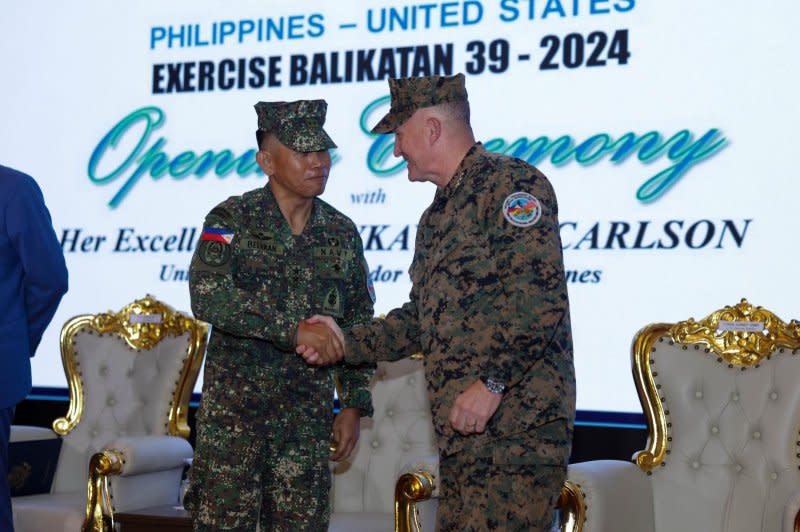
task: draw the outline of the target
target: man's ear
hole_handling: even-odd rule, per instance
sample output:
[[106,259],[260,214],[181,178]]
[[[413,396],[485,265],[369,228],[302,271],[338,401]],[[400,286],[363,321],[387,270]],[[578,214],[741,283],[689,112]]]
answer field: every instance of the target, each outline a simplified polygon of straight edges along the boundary
[[270,176],[273,174],[274,164],[273,160],[272,155],[269,151],[263,149],[256,152],[256,160],[258,165],[264,173],[265,175]]
[[426,122],[426,131],[428,134],[429,145],[432,146],[438,141],[441,136],[442,132],[442,123],[440,119],[434,116],[429,116]]

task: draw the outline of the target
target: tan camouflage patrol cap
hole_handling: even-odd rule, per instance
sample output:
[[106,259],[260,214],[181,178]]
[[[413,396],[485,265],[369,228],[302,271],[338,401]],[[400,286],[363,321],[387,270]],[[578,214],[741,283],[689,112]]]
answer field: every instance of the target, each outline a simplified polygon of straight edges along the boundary
[[291,102],[259,102],[254,106],[258,116],[258,130],[273,134],[285,145],[298,152],[309,152],[326,150],[337,146],[323,128],[326,117],[327,103],[323,100],[302,100]]
[[450,102],[467,101],[467,94],[465,86],[465,78],[463,74],[458,74],[451,77],[439,76],[414,77],[393,79],[389,80],[391,99],[391,107],[389,113],[372,129],[372,133],[391,133],[412,116],[417,109],[428,107]]

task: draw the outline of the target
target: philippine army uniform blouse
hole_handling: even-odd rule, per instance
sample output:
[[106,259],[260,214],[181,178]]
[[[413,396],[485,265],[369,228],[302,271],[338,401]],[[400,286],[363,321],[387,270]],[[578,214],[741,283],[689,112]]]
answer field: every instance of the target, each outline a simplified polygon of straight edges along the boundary
[[318,382],[322,395],[321,400],[332,399],[332,371],[337,372],[342,386],[342,407],[354,407],[371,414],[371,402],[368,385],[372,370],[343,367],[323,368],[309,367],[295,352],[296,323],[315,314],[331,315],[344,326],[368,321],[373,315],[373,302],[360,238],[353,222],[322,200],[315,199],[311,214],[301,235],[293,235],[269,188],[265,186],[240,196],[230,198],[212,210],[206,218],[201,239],[192,261],[190,283],[194,315],[213,325],[208,351],[208,362],[244,372],[254,365],[274,366],[276,382],[284,383],[275,393],[289,392],[298,386],[305,388],[310,381]]

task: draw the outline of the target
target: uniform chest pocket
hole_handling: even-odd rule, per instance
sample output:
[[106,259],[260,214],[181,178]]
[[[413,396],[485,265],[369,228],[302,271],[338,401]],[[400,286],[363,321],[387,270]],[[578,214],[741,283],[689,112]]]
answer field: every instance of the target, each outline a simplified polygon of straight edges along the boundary
[[465,240],[463,231],[453,220],[447,220],[438,225],[427,220],[421,224],[417,235],[416,248],[414,258],[409,270],[409,274],[413,283],[420,286],[425,284],[425,280],[430,278],[437,266],[458,250]]
[[272,249],[255,249],[246,247],[240,244],[234,253],[235,260],[234,265],[234,279],[238,287],[254,290],[265,289],[276,291],[282,288],[281,283],[285,277],[285,266],[283,258],[283,249],[276,247]]
[[315,275],[320,279],[329,279],[342,280],[346,279],[349,273],[350,253],[346,250],[334,247],[318,247],[313,249]]
[[425,266],[430,272],[441,269],[454,270],[460,270],[460,265],[470,261],[477,255],[484,253],[485,243],[479,239],[473,238],[468,238],[462,229],[455,227],[443,234],[433,243],[429,263]]

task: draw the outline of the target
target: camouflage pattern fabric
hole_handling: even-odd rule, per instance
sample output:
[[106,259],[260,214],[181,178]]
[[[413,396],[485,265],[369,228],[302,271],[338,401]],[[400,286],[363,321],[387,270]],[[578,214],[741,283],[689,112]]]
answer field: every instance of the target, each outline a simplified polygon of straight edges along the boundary
[[295,151],[304,153],[330,149],[338,147],[323,129],[326,117],[327,103],[323,100],[302,100],[293,102],[258,102],[255,106],[258,118],[258,129],[276,135],[281,142]]
[[459,74],[450,77],[434,76],[401,78],[389,80],[391,99],[391,105],[390,112],[380,120],[378,124],[372,128],[371,133],[388,133],[392,132],[412,116],[417,109],[438,105],[450,102],[467,101],[467,94],[465,86],[465,78],[463,74]]
[[189,271],[193,314],[213,325],[207,356],[202,398],[197,419],[197,443],[185,503],[193,517],[195,530],[254,530],[260,512],[260,530],[327,530],[329,485],[328,456],[332,425],[333,371],[339,372],[345,407],[360,408],[370,416],[372,408],[368,386],[372,368],[320,368],[308,366],[293,350],[297,321],[315,314],[329,314],[351,326],[373,317],[373,304],[367,288],[367,270],[360,239],[353,222],[321,200],[315,199],[309,220],[301,236],[293,236],[268,186],[225,201],[209,213]]
[[[495,448],[493,456],[477,455],[469,451],[448,456],[440,462],[439,508],[437,515],[437,532],[477,532],[493,530],[507,532],[552,532],[555,516],[554,508],[566,475],[566,465],[547,465],[539,463],[536,454],[537,440],[524,438],[505,442]],[[566,427],[562,421],[562,433]]]
[[[358,363],[379,359],[398,359],[422,350],[434,425],[441,456],[494,448],[505,440],[523,434],[542,441],[531,448],[539,464],[565,466],[570,453],[575,409],[575,386],[570,319],[555,195],[548,180],[540,171],[520,160],[487,152],[479,142],[470,149],[447,186],[438,189],[433,201],[420,220],[410,274],[413,283],[408,303],[369,324],[346,330],[347,362]],[[480,377],[497,379],[508,387],[484,433],[462,436],[453,430],[447,418],[457,396]],[[557,419],[565,422],[565,431],[557,438],[536,436],[541,428]]]
[[[310,385],[312,379],[267,402],[259,399],[263,387],[280,387],[272,367],[257,367],[238,373],[209,360],[205,368],[203,399],[197,418],[197,445],[191,473],[191,487],[185,498],[186,507],[192,513],[195,531],[238,530],[252,532],[259,517],[262,530],[285,531],[306,530],[323,532],[327,529],[329,518],[328,496],[330,480],[327,464],[329,452],[329,436],[333,415],[328,398],[322,397],[318,386]],[[318,405],[298,409],[297,404],[306,402],[308,397],[316,397]]]

